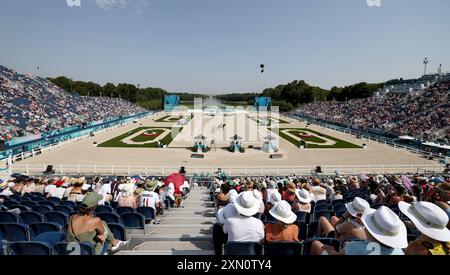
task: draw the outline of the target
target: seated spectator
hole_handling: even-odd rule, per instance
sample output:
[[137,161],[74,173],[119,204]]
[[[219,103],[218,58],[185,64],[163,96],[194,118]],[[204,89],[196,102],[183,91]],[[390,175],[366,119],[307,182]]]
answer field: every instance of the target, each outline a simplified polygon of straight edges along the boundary
[[316,202],[322,200],[326,200],[326,196],[327,192],[326,189],[321,186],[321,183],[319,179],[315,179],[312,187],[311,188],[311,192],[312,200]]
[[34,192],[44,194],[45,188],[47,184],[47,180],[43,177],[42,177],[38,179],[35,190]]
[[402,213],[407,216],[421,234],[418,239],[410,243],[406,249],[406,255],[450,255],[450,230],[446,227],[449,221],[448,215],[438,206],[429,202],[419,202],[411,204],[404,202],[399,202],[399,208]]
[[[225,204],[229,202],[229,197],[228,195],[229,191],[229,187],[228,183],[225,183],[220,186],[220,192],[217,196],[217,203],[220,204]],[[218,207],[221,208],[225,206],[221,205]]]
[[165,204],[166,198],[165,186],[158,183],[158,186],[156,190],[155,189],[155,193],[157,193],[159,197],[160,204],[160,208],[159,210],[160,214],[163,214],[164,210],[166,206]]
[[85,182],[85,179],[83,178],[79,178],[81,179],[75,179],[71,180],[72,187],[67,189],[70,191],[68,193],[67,200],[72,201],[77,201],[79,195],[82,195],[82,188]]
[[156,193],[154,191],[156,187],[156,182],[154,181],[147,181],[144,186],[145,190],[145,191],[141,192],[140,196],[139,197],[139,206],[142,207],[150,207],[154,209],[156,214],[158,212],[159,206],[159,195]]
[[260,202],[254,197],[253,192],[244,191],[237,197],[234,203],[229,205],[234,205],[239,215],[235,217],[231,217],[226,219],[223,227],[224,234],[228,234],[228,242],[261,242],[264,238],[264,226],[261,220],[257,219],[253,217],[258,211],[260,207]]
[[311,252],[312,255],[404,255],[403,249],[408,246],[406,227],[397,215],[387,207],[383,206],[376,210],[368,208],[361,217],[362,222],[364,225],[368,239],[366,240],[351,241],[346,244],[345,247],[338,252],[333,246],[324,245],[319,241],[315,241],[312,243]]
[[337,238],[342,241],[347,240],[357,239],[366,241],[367,237],[364,226],[360,220],[361,216],[363,215],[364,211],[370,208],[369,203],[365,200],[357,197],[351,202],[346,204],[345,206],[347,210],[346,211],[341,219],[339,219],[335,216],[331,217],[331,221],[324,217],[320,217],[318,227],[318,234],[321,236],[333,238]]
[[24,185],[22,189],[21,195],[23,195],[27,193],[30,193],[35,192],[36,188],[35,179],[31,178],[27,178],[24,183]]
[[55,182],[56,184],[56,180],[54,179],[49,179],[47,182],[47,184],[44,189],[44,194],[47,198],[49,192],[51,192],[49,191],[56,188]]
[[11,188],[16,184],[13,182],[7,182],[0,179],[0,196],[4,196],[8,197],[14,194],[12,193]]
[[302,212],[311,213],[311,199],[310,194],[307,190],[302,188],[303,189],[296,190],[295,197],[295,201],[292,206],[292,210],[295,212]]
[[342,194],[340,189],[335,190],[335,193],[330,196],[330,201],[338,200],[342,200],[343,198]]
[[269,212],[274,218],[278,220],[278,224],[273,224],[269,223],[265,225],[266,240],[267,242],[274,241],[285,241],[298,242],[298,226],[292,223],[296,222],[297,215],[291,210],[291,206],[285,201],[281,201],[274,206]]
[[228,203],[225,207],[218,209],[217,215],[218,221],[222,226],[227,218],[239,216],[239,214],[233,204],[239,195],[236,190],[232,189],[229,193],[229,205]]
[[84,242],[93,244],[95,247],[95,251],[96,255],[105,255],[110,246],[112,251],[114,252],[120,249],[126,242],[120,241],[115,239],[113,234],[109,229],[106,223],[99,218],[93,217],[94,210],[102,198],[102,196],[95,193],[91,193],[84,198],[82,202],[79,214],[73,215],[70,219],[67,231],[67,242]]
[[134,209],[138,208],[137,207],[137,200],[135,196],[134,195],[133,185],[131,184],[124,184],[122,188],[123,191],[122,192],[118,199],[118,206],[121,207],[130,207]]
[[282,200],[281,195],[275,188],[275,192],[271,192],[271,193],[266,203],[265,208],[266,210],[264,211],[269,212],[270,210],[270,209]]
[[287,187],[286,191],[282,193],[282,199],[286,201],[290,204],[292,205],[295,202],[296,194],[297,187],[295,183],[291,182],[289,182],[287,186]]
[[55,188],[50,189],[49,193],[47,194],[47,198],[52,197],[56,197],[60,199],[62,199],[66,190],[68,186],[68,183],[64,183],[66,182],[63,180],[59,180],[55,182]]

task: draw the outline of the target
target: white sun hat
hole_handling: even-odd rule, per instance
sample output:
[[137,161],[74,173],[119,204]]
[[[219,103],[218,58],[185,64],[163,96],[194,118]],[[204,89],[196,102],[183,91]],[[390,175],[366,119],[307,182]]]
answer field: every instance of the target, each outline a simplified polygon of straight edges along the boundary
[[269,197],[267,202],[273,204],[271,205],[275,205],[280,202],[282,198],[281,199],[281,194],[277,191],[274,192],[273,191]]
[[259,210],[260,206],[260,203],[258,199],[256,199],[252,191],[244,191],[237,197],[234,203],[236,209],[241,215],[246,216],[252,216],[256,214]]
[[402,249],[408,247],[407,234],[407,230],[405,225],[400,219],[392,210],[385,206],[382,206],[376,210],[371,208],[370,208],[365,211],[361,219],[365,227],[372,236],[380,242],[387,246],[394,248],[400,248]]
[[239,195],[235,189],[231,189],[233,190],[230,190],[228,194],[229,194],[229,202],[232,203],[234,202]]
[[419,231],[425,235],[435,240],[443,242],[450,242],[450,230],[446,228],[449,221],[449,218],[446,212],[436,205],[432,203],[423,201],[411,204],[402,201],[398,203],[400,211],[408,217],[414,224]]
[[253,193],[256,199],[262,201],[263,199],[262,195],[260,191],[255,189],[254,191],[253,189]]
[[360,214],[362,214],[366,211],[365,210],[370,208],[370,204],[365,200],[359,197],[355,197],[353,201],[345,204],[345,206],[347,210],[353,217],[357,217],[359,213]]
[[296,214],[291,210],[291,207],[289,203],[283,200],[282,200],[273,207],[269,212],[273,217],[282,222],[286,224],[292,224],[297,218]]
[[309,191],[305,189],[297,189],[295,193],[299,201],[303,203],[310,203],[311,201],[311,199]]

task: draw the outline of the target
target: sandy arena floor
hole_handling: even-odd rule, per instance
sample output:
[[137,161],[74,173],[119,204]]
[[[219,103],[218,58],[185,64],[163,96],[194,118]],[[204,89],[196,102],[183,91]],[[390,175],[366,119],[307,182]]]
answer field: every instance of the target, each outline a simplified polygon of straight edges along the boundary
[[[376,142],[358,139],[349,135],[313,125],[309,128],[358,145],[367,144],[367,149],[300,149],[289,142],[275,135],[278,139],[280,152],[284,157],[280,159],[269,159],[270,154],[254,149],[247,149],[246,153],[242,154],[231,153],[222,148],[214,148],[206,154],[204,159],[191,159],[192,152],[187,148],[180,147],[193,147],[192,135],[202,134],[210,138],[214,136],[220,146],[228,146],[230,142],[230,137],[236,134],[244,137],[243,144],[248,145],[261,146],[263,141],[262,137],[268,133],[267,127],[259,127],[254,121],[247,118],[245,114],[226,117],[221,115],[210,118],[203,118],[204,127],[200,127],[195,123],[196,119],[192,119],[175,139],[167,149],[116,148],[102,148],[93,146],[94,142],[101,143],[141,126],[158,127],[170,127],[177,122],[153,122],[168,114],[161,112],[150,117],[143,119],[137,124],[131,124],[117,128],[53,150],[45,152],[41,155],[15,163],[16,167],[22,167],[27,164],[31,166],[37,164],[42,165],[53,164],[57,170],[59,165],[78,165],[121,166],[168,166],[175,167],[186,166],[187,168],[208,166],[209,167],[253,167],[261,170],[272,169],[279,167],[306,166],[314,167],[318,166],[361,165],[436,165],[437,163],[402,149],[396,149]],[[292,123],[279,125],[283,128],[305,128],[305,124],[283,117],[281,118]],[[216,127],[224,122],[227,126],[222,131]],[[360,171],[356,168],[357,172],[372,172],[364,170]],[[259,138],[255,133],[260,132]],[[246,138],[251,142],[246,142]]]

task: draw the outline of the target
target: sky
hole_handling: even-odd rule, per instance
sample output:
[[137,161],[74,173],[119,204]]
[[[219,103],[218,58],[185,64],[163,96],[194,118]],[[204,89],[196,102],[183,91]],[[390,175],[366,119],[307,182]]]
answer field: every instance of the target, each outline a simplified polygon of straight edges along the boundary
[[[428,72],[436,71],[441,63],[445,72],[450,70],[450,1],[446,0],[67,0],[0,0],[0,63],[21,73],[37,74],[44,77],[67,76],[77,80],[92,81],[102,84],[127,82],[146,87],[159,87],[171,92],[186,92],[216,94],[221,93],[260,92],[265,88],[287,83],[294,80],[304,80],[309,84],[328,89],[335,85],[344,86],[359,82],[380,82],[395,78],[416,78],[423,73],[423,58],[429,57]],[[260,64],[265,64],[265,73],[260,73]],[[381,6],[368,5],[368,2],[380,2]],[[68,2],[82,5],[71,7]]]

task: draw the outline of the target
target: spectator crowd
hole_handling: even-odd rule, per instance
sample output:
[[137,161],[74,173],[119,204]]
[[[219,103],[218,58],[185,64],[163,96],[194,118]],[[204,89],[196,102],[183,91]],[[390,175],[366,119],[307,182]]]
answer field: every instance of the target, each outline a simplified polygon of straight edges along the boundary
[[93,122],[145,112],[143,108],[124,100],[118,98],[100,97],[83,97],[76,94],[67,92],[56,86],[49,81],[39,77],[28,75],[23,75],[0,65],[0,107],[0,139],[6,140],[10,140],[16,137],[41,133],[58,130],[68,127],[75,126],[79,126],[85,123]]
[[[234,249],[237,245],[243,254],[261,254],[260,245],[264,245],[266,255],[271,255],[274,245],[292,246],[300,244],[304,247],[299,254],[310,255],[450,255],[450,177],[443,175],[428,176],[420,175],[363,175],[346,177],[338,175],[331,177],[291,177],[217,178],[211,186],[211,191],[217,210],[217,220],[213,232],[216,255],[236,255],[240,253]],[[285,248],[277,253],[288,253]]]
[[450,81],[443,81],[435,84],[418,93],[389,93],[364,99],[357,99],[346,102],[314,102],[306,105],[292,112],[291,114],[324,121],[357,129],[366,130],[376,129],[388,133],[396,135],[407,135],[427,140],[439,140],[448,144],[450,141],[450,129],[448,129],[450,122]]

